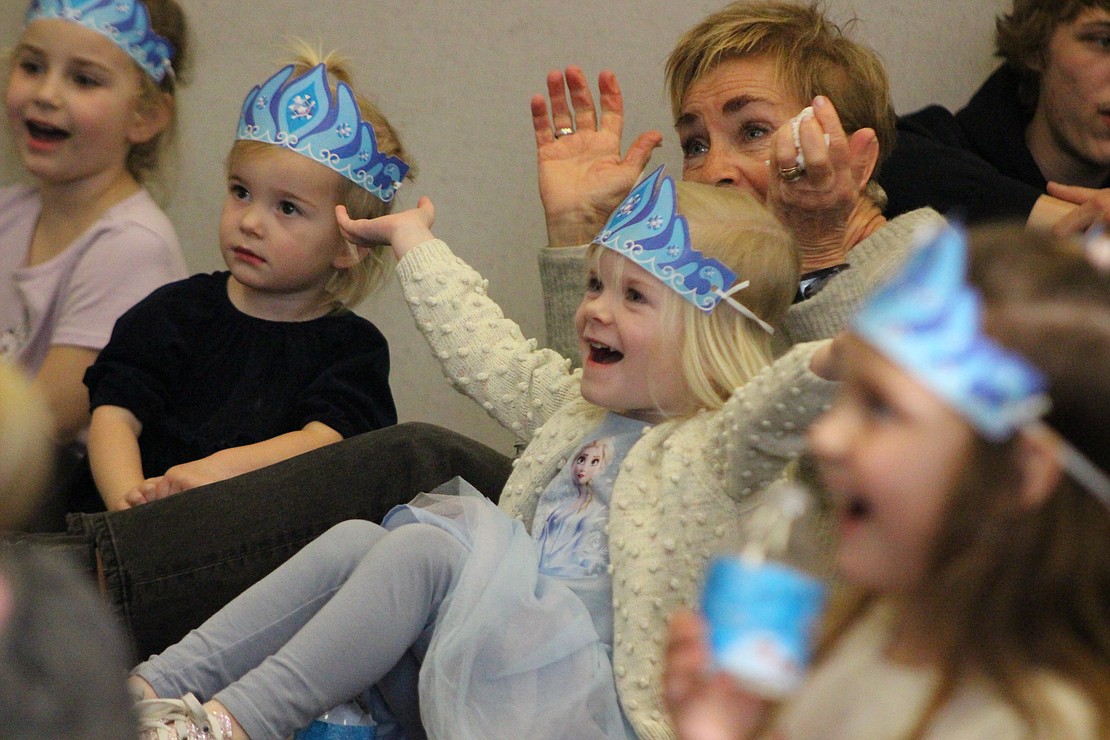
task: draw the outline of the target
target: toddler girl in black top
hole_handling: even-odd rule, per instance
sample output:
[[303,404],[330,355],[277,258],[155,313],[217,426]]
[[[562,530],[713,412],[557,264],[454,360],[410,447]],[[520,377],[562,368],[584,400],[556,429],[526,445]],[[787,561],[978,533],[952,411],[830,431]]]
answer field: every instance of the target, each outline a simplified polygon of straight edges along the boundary
[[349,310],[381,282],[386,271],[383,249],[355,247],[342,239],[334,211],[339,203],[368,217],[385,214],[408,167],[398,157],[406,156],[393,129],[379,112],[350,89],[345,65],[306,51],[247,96],[228,163],[228,186],[220,221],[220,247],[229,271],[194,277],[160,288],[118,320],[110,342],[86,375],[93,411],[88,448],[93,479],[108,509],[123,509],[256,469],[350,436],[397,422],[388,382],[388,348],[378,328]]

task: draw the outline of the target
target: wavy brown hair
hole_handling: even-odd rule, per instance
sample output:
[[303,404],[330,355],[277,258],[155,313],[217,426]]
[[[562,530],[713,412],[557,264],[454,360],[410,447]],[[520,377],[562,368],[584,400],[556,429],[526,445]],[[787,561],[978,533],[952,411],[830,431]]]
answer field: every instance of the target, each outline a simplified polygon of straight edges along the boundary
[[166,105],[169,115],[168,125],[150,140],[133,146],[128,154],[126,162],[127,169],[137,181],[146,184],[160,180],[160,171],[166,168],[166,161],[173,158],[177,136],[178,118],[177,89],[187,81],[192,62],[190,36],[184,10],[176,0],[141,0],[148,10],[152,30],[168,40],[174,49],[171,61],[171,71],[165,75],[161,82],[157,82],[136,65],[141,77],[140,108],[162,104]]
[[[942,679],[912,737],[922,737],[937,713],[969,678],[985,679],[1044,737],[1066,737],[1066,718],[1056,716],[1032,678],[1047,674],[1060,678],[1086,695],[1097,716],[1100,737],[1110,737],[1110,508],[1065,473],[1040,505],[1022,499],[1021,440],[1016,436],[999,444],[977,437],[969,462],[950,497],[922,585],[908,597],[905,618],[912,633],[926,637]],[[1105,472],[1110,468],[1110,278],[1096,271],[1076,246],[1014,226],[987,228],[973,232],[969,276],[984,302],[984,331],[997,342],[1021,354],[1047,377],[1052,406],[1044,421]],[[855,593],[841,600],[821,649],[824,654],[877,596]]]

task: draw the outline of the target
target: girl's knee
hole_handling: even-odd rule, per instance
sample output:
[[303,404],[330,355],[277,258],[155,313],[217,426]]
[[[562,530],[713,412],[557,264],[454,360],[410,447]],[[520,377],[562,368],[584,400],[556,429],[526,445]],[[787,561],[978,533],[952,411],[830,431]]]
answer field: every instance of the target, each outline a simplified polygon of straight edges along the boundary
[[444,567],[451,569],[461,560],[466,551],[464,546],[452,535],[438,526],[424,523],[412,523],[400,527],[390,532],[389,547],[396,556],[430,571],[436,571]]
[[380,526],[369,521],[353,519],[345,521],[333,526],[321,535],[309,545],[317,555],[332,561],[346,561],[356,565],[376,543],[384,536],[385,532]]

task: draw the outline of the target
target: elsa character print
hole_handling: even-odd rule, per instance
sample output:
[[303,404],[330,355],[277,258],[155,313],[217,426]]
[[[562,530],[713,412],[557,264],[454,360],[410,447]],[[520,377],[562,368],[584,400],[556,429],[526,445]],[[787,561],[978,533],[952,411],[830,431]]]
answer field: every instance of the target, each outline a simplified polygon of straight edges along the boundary
[[572,478],[580,494],[575,503],[575,511],[579,511],[589,505],[593,498],[592,481],[596,474],[604,470],[612,456],[612,447],[608,440],[595,440],[581,449],[572,466]]
[[569,481],[573,486],[565,485],[536,538],[540,551],[540,570],[546,574],[567,577],[592,577],[598,575],[608,563],[607,542],[604,532],[608,517],[608,506],[597,499],[596,486],[605,486],[602,477],[615,454],[611,438],[601,438],[590,441],[580,448],[570,467]]

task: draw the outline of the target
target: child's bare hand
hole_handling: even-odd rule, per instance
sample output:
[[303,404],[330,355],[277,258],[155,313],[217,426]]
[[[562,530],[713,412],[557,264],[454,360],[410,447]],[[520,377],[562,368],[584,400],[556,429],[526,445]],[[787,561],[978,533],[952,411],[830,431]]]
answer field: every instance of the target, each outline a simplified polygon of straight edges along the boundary
[[157,499],[156,491],[157,483],[161,480],[161,476],[152,478],[147,479],[142,483],[134,488],[125,495],[125,500],[128,505],[132,507],[144,504]]
[[229,478],[235,475],[238,471],[224,467],[220,461],[222,457],[219,452],[208,457],[171,467],[161,478],[156,487],[156,497],[161,498],[197,487]]
[[147,479],[125,495],[125,500],[129,506],[133,507],[148,503],[168,496],[179,491],[171,488],[170,482],[164,480],[164,476],[157,476]]
[[174,486],[173,479],[167,480],[165,476],[156,476],[147,479],[126,494],[125,499],[130,506],[137,506],[166,497],[185,489]]
[[664,699],[678,737],[684,740],[731,740],[751,737],[767,705],[763,699],[746,691],[730,675],[710,671],[710,658],[705,625],[697,615],[688,609],[673,614],[669,628],[663,679]]
[[235,475],[236,471],[224,468],[219,461],[219,453],[210,457],[172,467],[164,475],[149,478],[126,494],[125,499],[130,506],[136,506],[167,497],[189,489],[226,479]]
[[815,351],[811,358],[810,369],[815,375],[829,381],[841,381],[841,358],[844,352],[843,346],[848,340],[846,332],[841,332],[829,340],[825,340],[821,346]]
[[415,208],[372,219],[351,219],[343,205],[336,205],[336,217],[343,237],[354,245],[363,247],[390,244],[398,261],[415,246],[434,237],[430,229],[434,223],[435,209],[430,199],[423,195]]

